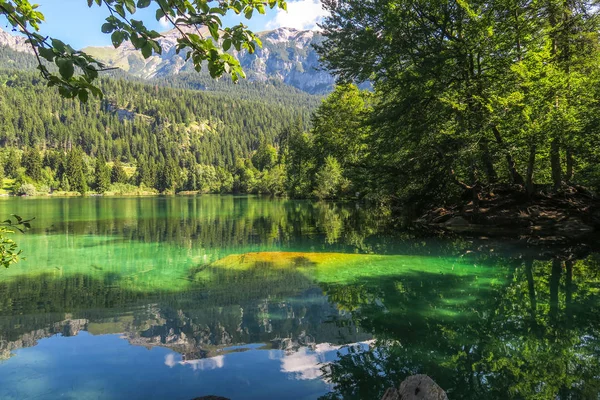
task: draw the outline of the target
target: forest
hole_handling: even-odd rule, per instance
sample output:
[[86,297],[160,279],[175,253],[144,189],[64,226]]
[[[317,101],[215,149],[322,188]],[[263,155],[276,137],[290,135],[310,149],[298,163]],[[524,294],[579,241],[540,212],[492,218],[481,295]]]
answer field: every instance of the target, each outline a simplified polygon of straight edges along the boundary
[[3,49],[0,55],[0,107],[3,117],[0,121],[0,144],[3,149],[3,175],[11,185],[8,189],[21,194],[46,193],[53,191],[74,192],[136,192],[135,187],[156,192],[198,191],[203,192],[258,192],[281,195],[284,189],[275,170],[272,179],[263,170],[274,162],[258,154],[253,158],[259,169],[253,166],[250,159],[256,150],[268,152],[290,121],[309,121],[310,112],[319,104],[319,98],[289,87],[285,91],[275,83],[260,84],[216,82],[206,76],[184,75],[149,83],[119,74],[101,80],[100,87],[108,94],[104,100],[91,100],[84,104],[63,98],[51,88],[46,88],[43,80],[34,72],[16,71],[17,65],[34,66],[30,56]]
[[324,0],[324,6],[331,14],[321,26],[326,39],[318,50],[326,67],[344,82],[373,82],[374,93],[361,93],[351,86],[340,86],[315,114],[313,132],[305,139],[319,149],[332,148],[319,158],[320,163],[338,164],[343,171],[341,182],[351,188],[351,193],[360,188],[369,195],[418,209],[467,197],[476,204],[499,185],[509,185],[532,198],[542,192],[559,192],[575,186],[597,189],[599,184],[598,155],[599,22],[598,8],[593,2],[579,1],[418,1],[379,1],[373,2]]
[[2,108],[0,143],[5,148],[3,156],[4,176],[13,180],[12,190],[17,192],[29,183],[38,191],[108,192],[116,185],[129,185],[158,192],[234,192],[335,199],[360,197],[381,204],[419,212],[435,206],[467,200],[478,206],[502,187],[530,200],[542,193],[557,193],[574,188],[587,193],[599,187],[598,153],[599,21],[597,8],[587,2],[474,1],[470,2],[423,1],[343,2],[329,0],[322,2],[329,14],[321,27],[326,40],[317,48],[324,66],[339,79],[337,88],[324,100],[273,82],[263,86],[247,81],[239,85],[213,80],[206,74],[187,74],[144,82],[117,72],[99,82],[106,99],[81,104],[60,98],[33,73],[14,71],[18,65],[35,66],[30,56],[0,53]]

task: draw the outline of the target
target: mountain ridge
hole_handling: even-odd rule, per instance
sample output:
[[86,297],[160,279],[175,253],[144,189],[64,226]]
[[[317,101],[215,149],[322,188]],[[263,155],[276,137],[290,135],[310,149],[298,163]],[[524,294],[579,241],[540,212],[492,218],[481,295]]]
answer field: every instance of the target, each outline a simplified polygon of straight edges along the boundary
[[[312,45],[322,42],[323,36],[318,32],[284,27],[256,33],[263,43],[263,48],[258,48],[254,54],[249,54],[247,50],[239,51],[233,50],[232,54],[238,59],[247,75],[248,81],[263,82],[276,80],[311,94],[323,94],[331,91],[335,83],[334,77],[327,72],[321,69],[318,55]],[[145,80],[175,76],[194,71],[192,63],[185,61],[185,54],[176,54],[175,48],[180,34],[174,29],[163,33],[159,41],[164,50],[162,55],[154,54],[146,60],[128,41],[117,49],[111,46],[90,46],[82,49],[111,67],[118,67],[131,75]],[[0,45],[21,53],[34,54],[31,48],[25,38],[0,29]],[[200,73],[209,75],[204,70]]]
[[[335,82],[334,78],[327,72],[320,69],[319,57],[312,46],[322,41],[323,37],[320,33],[313,31],[304,31],[291,28],[279,28],[274,30],[265,31],[256,33],[263,43],[263,48],[258,48],[254,54],[249,54],[246,50],[240,51],[233,50],[232,54],[239,60],[250,81],[264,82],[275,79],[309,93],[316,94],[330,92]],[[191,62],[186,62],[184,53],[176,54],[175,48],[181,33],[174,29],[163,33],[158,40],[163,48],[162,55],[154,54],[146,60],[130,43],[126,43],[117,49],[111,46],[93,46],[84,48],[85,51],[112,67],[118,67],[137,77],[148,79],[176,75],[194,70]],[[202,27],[201,32],[207,30]]]

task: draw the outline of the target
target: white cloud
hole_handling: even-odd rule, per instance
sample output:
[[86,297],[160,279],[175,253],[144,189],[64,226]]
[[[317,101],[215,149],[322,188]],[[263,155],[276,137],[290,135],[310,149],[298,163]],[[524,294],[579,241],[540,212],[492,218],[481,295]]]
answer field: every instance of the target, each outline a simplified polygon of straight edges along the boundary
[[287,27],[302,30],[310,29],[311,30],[318,28],[316,24],[329,14],[322,8],[320,0],[293,0],[287,2],[287,12],[281,9],[277,10],[277,14],[275,16],[267,25],[267,29],[273,29],[281,27]]
[[161,17],[159,21],[160,26],[164,28],[171,28],[172,26],[168,19],[165,17]]

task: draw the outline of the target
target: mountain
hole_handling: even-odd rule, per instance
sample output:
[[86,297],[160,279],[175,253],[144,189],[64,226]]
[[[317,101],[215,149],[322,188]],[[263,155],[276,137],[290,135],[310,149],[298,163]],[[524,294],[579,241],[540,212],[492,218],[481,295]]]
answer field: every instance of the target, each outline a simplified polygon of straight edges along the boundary
[[[274,30],[257,33],[264,46],[251,55],[246,50],[232,53],[239,59],[250,82],[280,82],[311,94],[322,94],[330,92],[336,80],[329,73],[320,69],[319,58],[312,45],[322,42],[324,36],[314,31],[303,31],[290,28],[279,28]],[[118,67],[135,77],[145,79],[174,77],[188,72],[195,72],[191,62],[185,62],[185,54],[176,54],[175,49],[180,33],[174,29],[163,33],[159,41],[163,49],[163,55],[154,55],[146,60],[128,41],[116,50],[113,46],[97,47],[89,47],[82,49],[112,67]],[[24,37],[14,35],[0,29],[0,47],[7,47],[18,52],[33,54]],[[209,76],[204,70],[200,75]]]
[[[257,50],[254,54],[250,54],[246,51],[232,53],[239,59],[250,81],[265,82],[271,80],[279,81],[312,94],[323,93],[330,91],[334,83],[334,79],[329,73],[319,70],[319,57],[311,45],[319,43],[323,40],[323,36],[317,32],[311,31],[301,31],[289,28],[281,28],[274,30],[261,32],[256,35],[263,41],[263,48]],[[146,59],[129,43],[125,43],[119,48],[115,50],[112,46],[100,47],[89,47],[84,50],[110,66],[120,68],[137,77],[145,79],[167,77],[193,71],[192,62],[185,62],[185,53],[177,55],[175,49],[180,34],[176,29],[163,33],[159,41],[163,49],[162,55],[154,55]]]
[[0,46],[8,47],[15,51],[33,54],[33,52],[29,44],[26,43],[26,38],[24,37],[13,35],[8,32],[4,31],[0,27]]

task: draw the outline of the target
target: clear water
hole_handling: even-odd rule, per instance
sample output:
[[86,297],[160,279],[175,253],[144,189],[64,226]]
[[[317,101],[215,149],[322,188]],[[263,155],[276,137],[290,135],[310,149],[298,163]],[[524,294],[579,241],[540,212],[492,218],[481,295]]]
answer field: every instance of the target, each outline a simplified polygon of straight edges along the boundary
[[207,196],[195,197],[31,199],[0,200],[0,213],[35,217],[32,230],[16,237],[27,260],[0,272],[0,399],[187,399],[214,394],[234,399],[314,399],[321,398],[378,399],[386,388],[417,372],[431,375],[454,399],[577,399],[598,398],[600,391],[600,257],[594,254],[581,259],[551,256],[501,242],[417,239],[406,233],[384,231],[386,215],[377,215],[361,207],[249,197]]

